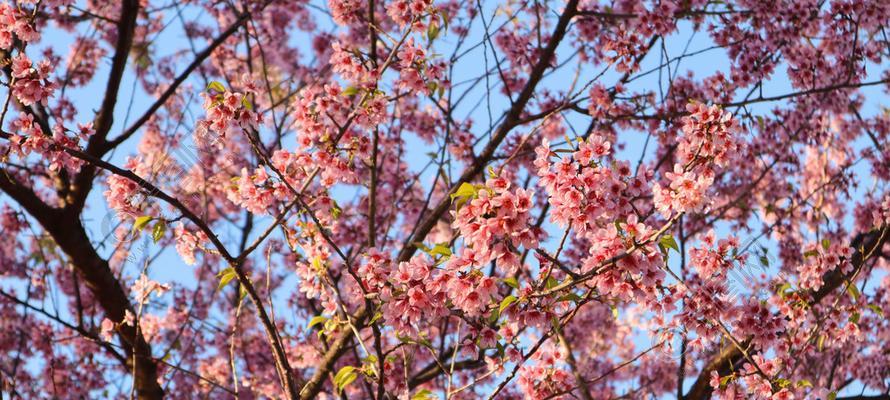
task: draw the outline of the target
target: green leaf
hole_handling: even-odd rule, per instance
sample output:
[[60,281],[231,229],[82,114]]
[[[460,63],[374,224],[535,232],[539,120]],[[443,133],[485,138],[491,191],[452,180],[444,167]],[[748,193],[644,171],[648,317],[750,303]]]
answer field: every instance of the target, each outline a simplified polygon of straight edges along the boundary
[[571,292],[557,299],[558,302],[565,301],[569,301],[576,302],[576,303],[582,300],[581,296],[573,292]]
[[760,263],[765,267],[769,267],[769,261],[767,257],[765,256],[760,256],[759,259]]
[[371,354],[364,358],[363,361],[371,365],[374,365],[376,362],[377,364],[378,359],[376,355]]
[[334,201],[331,210],[331,217],[336,220],[337,219],[342,215],[342,210],[336,202],[337,201]]
[[414,394],[411,398],[411,400],[437,400],[439,397],[433,394],[430,390],[426,389],[422,389]]
[[828,250],[828,249],[830,246],[830,240],[826,238],[824,238],[823,240],[822,238],[821,244],[823,248],[823,249]]
[[515,296],[511,295],[510,295],[506,297],[501,301],[499,309],[499,313],[502,313],[505,309],[518,300]]
[[495,325],[497,322],[500,316],[500,314],[498,310],[491,310],[489,317],[487,318],[487,322],[491,325]]
[[785,298],[789,293],[790,290],[793,294],[793,292],[791,284],[786,282],[777,289],[777,294],[778,294],[783,298]]
[[432,344],[428,339],[422,337],[418,339],[414,339],[410,337],[406,336],[397,336],[398,340],[403,343],[408,344],[414,344],[423,346],[430,349],[433,349]]
[[776,384],[781,388],[785,388],[789,386],[791,383],[792,382],[787,379],[782,378],[779,378],[775,379]]
[[519,288],[519,284],[517,279],[513,277],[509,277],[511,278],[504,278],[503,281],[504,283],[513,288],[518,290]]
[[873,304],[871,304],[867,306],[867,307],[872,310],[875,314],[879,316],[883,319],[884,317],[884,313],[881,307],[877,305]]
[[147,225],[153,218],[154,217],[148,216],[140,216],[135,219],[134,225],[133,227],[134,231],[140,231],[144,229]]
[[357,377],[356,368],[352,366],[345,366],[337,372],[334,378],[334,382],[337,387],[338,391],[341,391],[347,386],[354,381]]
[[154,226],[152,232],[152,237],[154,242],[156,243],[163,237],[166,230],[166,222],[163,220],[159,220]]
[[826,335],[822,334],[823,335],[820,335],[817,341],[817,350],[821,352],[824,348],[824,342],[826,338]]
[[253,107],[252,103],[248,100],[246,96],[244,97],[242,97],[241,102],[242,106],[247,109],[251,111],[253,111]]
[[218,286],[218,290],[222,290],[228,283],[235,279],[237,275],[235,271],[232,267],[228,267],[221,271],[216,275],[221,279]]
[[861,316],[859,312],[854,312],[848,319],[848,321],[854,324],[858,324],[859,320]]
[[451,257],[452,253],[449,247],[447,247],[447,243],[441,243],[435,245],[429,252],[429,254],[434,256],[437,255],[447,257]]
[[416,248],[426,253],[428,253],[432,250],[430,248],[421,242],[415,242],[414,244]]
[[430,42],[434,41],[438,36],[439,32],[439,27],[433,24],[430,24],[427,31],[427,35]]
[[558,317],[554,315],[551,319],[551,326],[554,331],[558,334],[560,334],[561,330],[560,321]]
[[830,392],[827,397],[827,400],[836,400],[837,396],[837,392],[833,392],[835,391],[831,392]]
[[803,254],[805,258],[813,257],[818,255],[818,251],[816,250],[809,250]]
[[355,95],[359,92],[359,88],[355,86],[349,86],[343,90],[342,93],[345,96],[350,96],[350,97]]
[[852,298],[854,302],[857,302],[860,295],[860,293],[858,289],[854,284],[851,283],[847,285],[847,291]]
[[311,260],[311,265],[315,270],[319,271],[323,270],[324,265],[320,257],[313,257]]
[[449,24],[449,16],[447,12],[444,8],[440,8],[439,10],[439,14],[440,14],[443,22],[443,26],[447,31]]
[[547,289],[551,289],[557,286],[559,283],[553,276],[547,278],[546,285],[545,285]]
[[226,91],[226,90],[225,86],[221,83],[217,81],[213,81],[208,84],[208,85],[207,89],[222,93]]
[[812,383],[808,380],[804,379],[797,381],[796,385],[798,388],[803,387],[808,387],[812,388],[813,387]]
[[327,321],[328,318],[320,315],[316,316],[311,319],[310,320],[307,326],[307,329],[311,329],[315,326],[321,324],[322,324]]
[[453,200],[456,198],[466,198],[471,197],[476,195],[476,189],[474,185],[465,182],[461,184],[455,193],[451,194],[451,199]]
[[729,375],[722,377],[720,380],[720,386],[721,388],[725,388],[728,384],[730,382],[734,379],[734,375]]
[[679,253],[679,247],[676,241],[672,235],[665,235],[660,238],[659,242],[663,247],[667,249],[667,248],[672,249]]

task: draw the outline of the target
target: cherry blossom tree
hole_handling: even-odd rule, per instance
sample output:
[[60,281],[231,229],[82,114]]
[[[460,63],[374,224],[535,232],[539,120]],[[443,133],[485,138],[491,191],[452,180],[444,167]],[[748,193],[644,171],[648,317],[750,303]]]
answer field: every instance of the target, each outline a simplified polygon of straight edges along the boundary
[[223,0],[0,0],[0,233],[0,398],[568,399],[667,398],[841,399],[887,397],[890,390],[890,245],[890,110],[882,106],[890,89],[890,2],[878,0],[506,0]]

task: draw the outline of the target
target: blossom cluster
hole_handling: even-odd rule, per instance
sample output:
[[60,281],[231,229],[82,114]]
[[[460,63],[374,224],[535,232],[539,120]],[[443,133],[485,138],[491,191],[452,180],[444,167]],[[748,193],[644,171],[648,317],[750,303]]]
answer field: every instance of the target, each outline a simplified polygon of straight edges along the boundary
[[398,66],[400,77],[397,84],[400,89],[426,94],[431,94],[431,88],[437,87],[443,80],[445,76],[445,66],[442,62],[432,63],[427,60],[427,56],[425,50],[415,43],[413,39],[409,39],[406,43],[403,44],[398,53]]
[[224,147],[224,140],[239,136],[246,131],[256,131],[262,123],[262,116],[254,111],[252,106],[245,94],[230,91],[220,88],[221,84],[211,85],[210,93],[202,93],[204,100],[204,108],[206,112],[206,117],[198,121],[195,132],[195,142],[219,147],[220,149]]
[[12,60],[12,71],[11,75],[13,79],[12,92],[23,105],[28,106],[37,103],[46,105],[48,100],[53,94],[58,85],[49,79],[53,68],[48,60],[43,60],[35,66],[27,55],[23,52],[19,52]]
[[[110,174],[106,181],[108,189],[103,193],[107,202],[109,207],[117,211],[118,215],[125,216],[132,218],[138,217],[145,206],[144,199],[141,195],[141,188],[138,183],[126,177],[115,174]],[[125,167],[129,169],[135,168],[138,161],[131,157],[126,162]]]
[[[605,139],[605,134],[595,132],[571,151],[571,157],[565,157],[554,163],[549,159],[558,152],[551,150],[547,141],[535,149],[537,157],[534,162],[539,180],[549,197],[551,219],[560,226],[569,227],[585,240],[589,247],[581,262],[580,272],[585,274],[598,272],[589,283],[603,293],[628,301],[638,295],[654,296],[654,289],[664,276],[662,269],[663,259],[654,242],[658,239],[653,237],[656,230],[639,219],[633,204],[649,192],[650,171],[644,170],[632,177],[630,165],[625,162],[610,163],[607,158],[611,153],[611,143]],[[610,260],[617,260],[617,268],[599,271]],[[640,247],[639,251],[627,251],[634,242]]]
[[39,40],[40,34],[33,26],[24,10],[15,7],[11,4],[5,2],[0,2],[0,49],[7,50],[12,48],[14,38],[27,42],[31,42]]
[[827,240],[822,243],[805,246],[804,259],[797,267],[800,287],[805,289],[818,290],[824,285],[823,278],[827,272],[837,269],[844,274],[848,274],[854,269],[850,260],[854,250],[850,246],[837,243],[831,243]]
[[13,132],[10,138],[10,148],[20,157],[24,158],[33,152],[41,155],[48,162],[48,166],[51,171],[59,171],[64,169],[70,172],[75,172],[79,170],[84,162],[80,159],[71,155],[64,150],[65,148],[79,150],[79,138],[86,138],[93,133],[90,125],[82,126],[81,132],[78,137],[68,136],[61,125],[53,126],[51,135],[46,134],[35,119],[33,114],[23,112],[17,119],[13,120],[11,125]]
[[714,230],[710,230],[703,238],[700,246],[690,249],[690,263],[701,277],[708,279],[720,274],[725,277],[728,271],[733,267],[734,263],[744,263],[746,256],[736,254],[739,246],[737,238],[732,237],[716,240],[716,235]]
[[[414,332],[428,323],[433,323],[437,320],[448,315],[448,310],[446,306],[446,284],[443,280],[445,275],[438,273],[434,276],[431,272],[433,266],[427,256],[416,256],[407,262],[399,263],[398,267],[391,270],[386,279],[386,284],[377,287],[384,302],[383,313],[383,318],[399,332]],[[379,254],[370,256],[373,263],[373,258],[380,258]],[[368,267],[369,272],[375,267]]]
[[191,232],[186,228],[185,224],[180,222],[174,229],[174,236],[176,243],[176,251],[187,265],[194,265],[196,262],[195,254],[196,250],[201,249],[204,244],[208,241],[206,234],[202,231]]
[[706,191],[713,185],[715,172],[714,166],[725,167],[731,159],[739,154],[740,149],[744,146],[736,134],[737,123],[731,114],[716,106],[707,107],[703,104],[687,104],[687,111],[691,114],[683,118],[682,134],[676,147],[677,160],[671,172],[664,173],[670,184],[666,187],[657,182],[653,188],[654,202],[659,212],[667,218],[679,213],[694,212],[701,211],[707,204]]
[[484,186],[477,188],[471,199],[456,211],[451,212],[455,215],[452,227],[458,231],[465,242],[466,246],[462,252],[448,261],[448,267],[456,271],[467,267],[471,268],[485,265],[492,261],[496,261],[497,266],[508,274],[512,274],[520,266],[517,250],[520,246],[530,249],[535,249],[542,234],[540,228],[531,226],[529,212],[532,206],[532,192],[519,188],[510,191],[511,183],[503,177],[495,177],[487,180]]
[[526,394],[527,398],[542,399],[558,396],[571,390],[575,385],[575,380],[571,373],[562,367],[566,364],[567,351],[552,344],[548,344],[533,355],[531,365],[525,365],[521,368],[517,383],[522,391]]
[[603,225],[605,221],[630,213],[630,198],[641,195],[646,187],[646,179],[642,176],[631,178],[629,164],[621,163],[615,169],[603,159],[611,153],[611,144],[603,135],[595,133],[579,144],[570,157],[565,157],[554,163],[549,160],[554,153],[546,140],[535,150],[537,156],[534,162],[540,185],[550,196],[548,200],[552,208],[551,220],[562,227],[570,227],[582,235]]
[[242,168],[240,177],[233,178],[233,183],[229,188],[227,194],[229,200],[251,212],[257,214],[265,214],[277,198],[276,194],[280,196],[283,195],[282,190],[285,189],[281,184],[276,185],[279,189],[277,194],[275,188],[272,187],[270,178],[265,168],[261,167],[257,167],[251,176],[246,168]]
[[387,14],[398,24],[402,26],[406,25],[415,21],[415,19],[420,18],[428,9],[433,2],[430,0],[397,0],[390,2],[387,6]]

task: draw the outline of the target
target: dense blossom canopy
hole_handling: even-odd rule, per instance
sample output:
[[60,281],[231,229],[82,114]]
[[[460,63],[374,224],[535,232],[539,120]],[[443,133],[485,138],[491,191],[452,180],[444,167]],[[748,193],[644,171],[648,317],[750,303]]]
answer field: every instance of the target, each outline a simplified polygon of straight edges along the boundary
[[890,386],[890,135],[890,44],[890,2],[881,0],[121,0],[0,0],[0,398],[558,399],[676,398],[781,399],[887,398]]

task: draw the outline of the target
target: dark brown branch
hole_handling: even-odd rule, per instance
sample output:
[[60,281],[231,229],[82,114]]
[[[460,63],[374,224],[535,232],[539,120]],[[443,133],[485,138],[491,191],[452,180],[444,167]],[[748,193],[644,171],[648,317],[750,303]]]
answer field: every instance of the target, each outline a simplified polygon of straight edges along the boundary
[[[86,149],[87,153],[101,158],[105,154],[125,141],[141,128],[167,101],[185,81],[212,53],[218,47],[242,26],[249,17],[250,13],[244,13],[228,28],[215,39],[207,48],[197,55],[190,65],[182,72],[150,107],[146,112],[119,136],[111,140],[106,140],[107,130],[101,137],[98,122],[101,117],[97,117],[96,134],[92,137]],[[74,210],[81,210],[91,189],[96,172],[95,166],[86,165],[75,178],[72,190],[73,194],[69,207]]]
[[[7,171],[0,169],[0,189],[7,193],[38,221],[51,236],[59,247],[70,259],[75,268],[84,279],[85,285],[89,288],[105,311],[106,316],[114,322],[119,323],[124,320],[125,311],[132,310],[129,300],[123,288],[112,272],[107,262],[96,253],[77,214],[64,213],[43,203],[33,191],[6,175]],[[118,334],[127,355],[128,368],[135,372],[134,377],[136,392],[140,399],[161,399],[164,393],[158,382],[157,367],[151,356],[151,347],[132,325],[121,324]]]
[[[507,135],[517,124],[524,109],[531,98],[546,69],[551,65],[551,60],[568,29],[569,22],[576,15],[578,0],[569,0],[555,28],[551,39],[529,76],[528,81],[515,102],[508,111],[503,123],[499,127],[491,141],[487,144],[474,163],[464,171],[460,178],[448,192],[452,193],[463,183],[468,182],[480,173],[493,157],[496,150]],[[335,363],[345,352],[354,334],[351,330],[344,330],[331,345],[313,375],[300,392],[301,399],[314,398],[321,389],[324,379],[331,371]],[[451,204],[450,197],[446,195],[419,225],[417,230],[405,244],[399,255],[399,261],[407,261],[417,250],[415,242],[423,240]],[[362,325],[369,312],[367,305],[363,305],[357,312],[354,319],[358,325]]]
[[[880,230],[876,230],[858,235],[854,239],[851,244],[854,253],[850,260],[853,267],[849,274],[844,274],[838,267],[823,275],[824,284],[818,291],[811,293],[812,297],[809,303],[811,307],[822,300],[852,277],[862,266],[874,249],[880,249],[887,241],[889,236],[887,232],[890,228],[885,227]],[[710,398],[713,389],[710,385],[710,375],[713,370],[724,376],[733,368],[737,369],[739,364],[743,360],[743,355],[739,349],[731,344],[723,347],[719,353],[709,361],[699,374],[694,384],[684,398],[688,400],[697,400]]]
[[169,195],[133,172],[113,165],[84,152],[69,148],[62,148],[66,153],[85,161],[96,167],[104,169],[112,173],[129,179],[136,183],[146,191],[149,196],[161,199],[178,210],[186,218],[196,225],[208,238],[222,257],[235,272],[239,283],[245,288],[248,297],[257,309],[257,313],[264,330],[273,353],[277,372],[283,388],[290,398],[296,398],[296,391],[293,374],[275,325],[265,308],[259,295],[243,267],[243,259],[237,259],[230,254],[225,246],[207,224],[177,199]]
[[145,113],[130,126],[119,136],[113,139],[107,143],[105,150],[112,149],[126,140],[142,127],[167,101],[185,81],[209,56],[244,24],[250,17],[251,13],[242,13],[230,26],[211,42],[209,46],[195,56],[195,58],[179,76],[177,76],[171,84],[148,109]]
[[[495,133],[492,139],[485,147],[476,159],[474,163],[467,168],[449,190],[448,194],[454,193],[461,184],[469,182],[479,174],[492,159],[496,150],[511,130],[520,123],[522,114],[533,95],[538,84],[549,66],[558,46],[567,32],[569,23],[576,14],[578,1],[573,0],[568,2],[555,28],[551,39],[548,43],[541,56],[529,75],[527,83],[516,100],[508,111],[504,120]],[[406,243],[399,255],[399,261],[407,261],[417,250],[416,243],[421,242],[435,225],[451,204],[450,196],[446,195],[420,223],[416,231]]]
[[127,62],[134,36],[139,7],[139,0],[124,0],[120,17],[117,24],[117,40],[108,81],[106,85],[105,94],[98,114],[94,122],[95,134],[90,139],[88,148],[96,146],[105,141],[105,137],[112,127],[114,111]]

